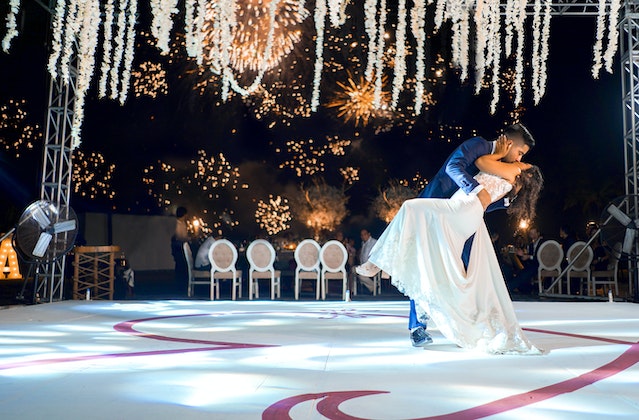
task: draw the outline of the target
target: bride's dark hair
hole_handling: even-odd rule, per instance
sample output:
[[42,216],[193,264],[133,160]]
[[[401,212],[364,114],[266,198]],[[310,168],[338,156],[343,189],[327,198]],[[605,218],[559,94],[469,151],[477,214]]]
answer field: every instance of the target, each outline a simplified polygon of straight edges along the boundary
[[[536,205],[540,192],[543,187],[543,178],[539,167],[533,165],[528,169],[524,171],[518,176],[515,182],[514,187],[511,193],[512,197],[516,197],[511,203],[507,210],[507,214],[516,220],[520,220],[524,219],[530,221],[534,220],[536,212]],[[515,195],[515,191],[520,187],[519,192]]]

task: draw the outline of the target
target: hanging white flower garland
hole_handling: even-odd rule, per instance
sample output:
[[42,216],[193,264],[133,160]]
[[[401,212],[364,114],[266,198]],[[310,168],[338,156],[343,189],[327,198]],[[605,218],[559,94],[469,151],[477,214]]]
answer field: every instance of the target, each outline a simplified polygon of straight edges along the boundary
[[345,23],[347,16],[345,10],[349,0],[328,0],[328,7],[329,15],[331,26],[335,28],[339,27]]
[[107,0],[104,11],[105,19],[104,17],[103,32],[104,36],[102,45],[103,51],[103,55],[98,91],[98,98],[104,98],[107,94],[107,90],[108,76],[110,71],[111,65],[112,35],[112,28],[114,16],[114,0]]
[[321,75],[323,67],[323,61],[324,27],[327,13],[326,0],[316,0],[314,17],[315,21],[316,35],[316,46],[315,51],[316,55],[316,59],[314,67],[314,72],[313,87],[311,101],[311,111],[313,112],[317,111],[319,104],[320,87]]
[[477,0],[474,18],[476,30],[475,40],[476,38],[475,65],[475,94],[479,94],[480,90],[481,90],[487,64],[487,60],[485,54],[487,43],[489,27],[488,26],[487,8],[483,0]]
[[170,35],[173,25],[173,15],[178,13],[179,11],[177,7],[178,0],[150,0],[150,4],[152,13],[151,34],[157,39],[157,47],[164,56],[170,52],[169,41],[170,43]]
[[6,27],[7,31],[2,41],[2,46],[4,53],[9,51],[12,39],[18,35],[16,17],[19,11],[20,7],[20,0],[10,0],[9,8],[9,12],[6,18]]
[[602,47],[604,35],[605,27],[606,10],[607,0],[599,0],[598,6],[598,10],[596,32],[596,39],[595,43],[593,47],[593,54],[592,77],[596,79],[599,77],[601,66],[602,68]]
[[[94,57],[100,20],[100,0],[58,0],[54,11],[51,52],[47,66],[52,78],[60,75],[65,83],[69,83],[69,70],[74,48],[78,47],[78,89],[72,133],[78,144],[85,95],[94,72]],[[492,70],[492,91],[491,112],[495,111],[498,99],[501,46],[501,20],[498,0],[436,0],[435,27],[439,28],[444,20],[452,20],[452,62],[461,69],[462,81],[467,77],[470,15],[474,5],[476,64],[476,92],[480,91],[487,68]],[[105,0],[103,57],[98,97],[105,97],[110,78],[111,98],[118,98],[122,104],[126,100],[134,51],[137,0],[118,0]],[[236,0],[220,0],[215,3],[214,28],[218,34],[213,41],[216,45],[212,67],[223,74],[223,98],[227,98],[229,87],[243,95],[251,94],[259,87],[266,68],[265,62],[272,49],[278,0],[272,1],[270,7],[271,23],[261,70],[248,88],[239,87],[229,66],[229,51],[235,26]],[[386,17],[386,0],[364,0],[365,27],[369,42],[366,78],[370,81],[375,73],[375,105],[379,108],[381,100]],[[535,105],[539,103],[546,86],[552,0],[535,0],[533,17],[532,74],[531,81]],[[603,65],[611,73],[614,56],[618,48],[618,23],[621,0],[599,0],[596,40],[593,49],[593,77],[597,78]],[[523,57],[527,0],[515,0],[506,3],[504,48],[507,56],[512,55],[516,43],[515,87],[515,106],[522,102]],[[333,27],[345,23],[348,0],[318,0],[315,5],[316,57],[311,105],[314,112],[319,105],[319,89],[323,64],[324,31],[327,14]],[[412,34],[416,41],[416,60],[415,113],[420,114],[423,103],[425,72],[425,0],[414,0],[410,14]],[[179,0],[149,0],[153,17],[151,31],[162,54],[168,53],[171,29]],[[188,55],[202,62],[202,30],[207,0],[185,0],[185,24]],[[398,6],[395,63],[391,106],[396,108],[406,75],[406,0],[400,0]],[[2,48],[6,52],[17,33],[16,16],[20,8],[20,0],[10,0],[9,13],[6,18],[7,33],[2,41]],[[115,11],[118,15],[115,35],[112,40]],[[305,0],[298,0],[300,10],[305,7]],[[604,35],[608,44],[603,52]]]
[[451,43],[452,53],[452,63],[460,68],[461,72],[460,77],[462,81],[466,80],[468,76],[469,58],[468,54],[469,50],[469,36],[470,26],[469,21],[470,19],[468,3],[469,0],[456,0],[450,2],[449,6],[446,10],[446,14],[452,23],[452,39]]
[[619,15],[619,11],[621,7],[621,0],[611,0],[609,14],[608,37],[608,44],[604,56],[604,60],[606,71],[610,73],[613,73],[612,67],[613,61],[618,47],[619,31],[618,33]]
[[77,69],[76,92],[74,103],[74,111],[71,132],[72,143],[70,148],[74,149],[80,145],[80,132],[84,116],[84,101],[93,76],[95,63],[95,52],[98,38],[96,35],[99,30],[99,26],[101,22],[100,11],[100,4],[99,0],[86,0],[79,5],[78,18],[77,26],[78,30],[77,37]]
[[425,42],[426,38],[425,29],[425,0],[414,0],[414,5],[411,11],[411,32],[416,41],[416,47],[417,51],[416,60],[416,73],[415,77],[416,81],[415,90],[415,114],[419,115],[422,109],[423,103],[425,75]]
[[204,21],[204,17],[206,9],[206,0],[186,0],[185,7],[185,24],[186,48],[188,56],[196,58],[197,65],[201,65],[203,61],[203,43],[204,35],[202,31]]
[[127,10],[128,0],[119,0],[118,10],[117,29],[114,40],[115,42],[115,47],[113,57],[113,62],[110,73],[110,91],[109,98],[114,100],[118,98],[119,94],[119,85],[120,79],[118,75],[122,59],[124,55],[126,24],[126,17],[125,10]]
[[385,35],[385,27],[387,14],[386,5],[386,0],[380,0],[380,5],[378,29],[375,63],[375,72],[376,78],[373,99],[373,105],[375,109],[380,109],[382,105],[381,103],[382,93],[382,86],[384,66],[383,55],[384,55]]
[[392,110],[396,108],[401,90],[402,90],[406,73],[406,42],[405,38],[406,34],[406,24],[407,14],[405,6],[406,0],[399,0],[398,9],[398,18],[396,36],[396,52],[394,60],[394,74],[392,94],[391,105]]
[[62,36],[64,24],[64,20],[66,11],[66,4],[65,0],[59,0],[56,4],[54,15],[52,31],[53,32],[52,43],[52,51],[49,57],[47,69],[48,68],[49,73],[53,79],[57,78],[58,70],[58,61],[61,55],[62,43]]
[[378,11],[377,6],[377,0],[365,0],[364,6],[365,20],[364,24],[365,26],[365,31],[368,37],[367,63],[365,73],[365,77],[368,82],[372,81],[373,73],[375,69],[375,63],[377,43],[376,39],[378,32],[377,15]]
[[127,12],[127,25],[126,44],[124,58],[124,65],[121,80],[119,96],[119,100],[122,105],[125,103],[130,83],[131,70],[134,56],[135,36],[135,28],[137,12],[137,0],[129,0],[129,6]]
[[527,0],[519,0],[515,9],[513,18],[515,29],[517,47],[516,51],[515,78],[515,92],[514,105],[518,107],[521,103],[523,98],[523,85],[524,63],[525,28],[526,10]]

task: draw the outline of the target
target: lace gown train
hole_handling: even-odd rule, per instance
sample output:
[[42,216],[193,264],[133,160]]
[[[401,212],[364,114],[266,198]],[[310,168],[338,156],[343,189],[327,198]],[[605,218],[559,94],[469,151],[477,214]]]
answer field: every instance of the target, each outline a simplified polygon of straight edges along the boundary
[[[370,261],[391,275],[392,282],[399,290],[415,301],[418,312],[425,312],[435,323],[444,336],[463,348],[498,354],[542,354],[540,350],[530,343],[519,326],[483,217],[484,211],[478,197],[458,191],[449,199],[429,199],[419,198],[406,201],[378,240],[369,257]],[[475,177],[490,194],[493,201],[504,196],[513,186],[497,176],[481,173]],[[475,233],[467,272],[461,258],[464,242]]]

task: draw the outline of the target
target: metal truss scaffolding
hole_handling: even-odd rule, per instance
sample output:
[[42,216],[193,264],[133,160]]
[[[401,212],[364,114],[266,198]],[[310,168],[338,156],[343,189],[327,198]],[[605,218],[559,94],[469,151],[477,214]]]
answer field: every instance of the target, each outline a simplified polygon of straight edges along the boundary
[[620,40],[622,83],[624,153],[625,155],[625,193],[635,195],[639,193],[638,184],[638,151],[637,144],[639,128],[639,0],[627,0],[625,6],[625,12],[621,21]]
[[[49,103],[47,112],[46,131],[43,158],[40,198],[55,204],[58,209],[70,209],[72,167],[71,129],[74,113],[74,104],[76,96],[77,69],[75,65],[77,61],[75,53],[70,62],[69,78],[66,84],[59,75],[56,79],[50,78]],[[64,288],[64,272],[66,255],[53,262],[37,265],[34,284],[34,300],[47,301],[62,300]]]

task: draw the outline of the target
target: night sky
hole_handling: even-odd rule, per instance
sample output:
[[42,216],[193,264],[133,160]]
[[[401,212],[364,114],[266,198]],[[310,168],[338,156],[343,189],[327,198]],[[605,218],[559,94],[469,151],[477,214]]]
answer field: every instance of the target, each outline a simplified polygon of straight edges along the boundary
[[[345,123],[324,107],[309,118],[293,119],[290,127],[279,123],[270,129],[270,118],[257,119],[253,109],[237,97],[225,104],[212,92],[201,94],[192,88],[198,77],[186,74],[193,70],[193,63],[176,63],[168,68],[169,94],[156,99],[130,95],[125,107],[108,100],[97,100],[96,81],[88,94],[81,148],[86,154],[96,150],[117,167],[110,184],[116,195],[112,201],[103,197],[87,199],[75,194],[70,201],[76,212],[110,212],[144,214],[169,214],[166,209],[159,208],[142,183],[143,169],[160,160],[186,166],[201,148],[210,156],[222,153],[241,172],[241,180],[250,186],[237,201],[223,197],[210,202],[211,208],[234,210],[241,224],[224,232],[230,236],[247,237],[261,234],[254,221],[255,201],[273,195],[290,195],[300,183],[311,184],[313,177],[297,178],[292,170],[279,168],[277,164],[286,158],[278,149],[284,148],[287,141],[312,138],[319,143],[332,136],[354,141],[343,157],[327,158],[322,176],[329,184],[340,185],[338,166],[360,167],[360,180],[348,189],[350,214],[342,227],[348,234],[357,237],[360,228],[367,227],[378,237],[385,224],[370,213],[370,202],[389,179],[409,178],[417,172],[429,179],[448,155],[460,142],[476,133],[492,139],[508,120],[512,103],[503,93],[497,114],[489,115],[489,92],[474,96],[472,85],[459,83],[458,72],[448,69],[445,82],[432,87],[437,103],[409,127],[399,122],[387,132],[375,134],[374,123],[364,128]],[[557,237],[560,224],[569,223],[579,232],[583,231],[586,221],[599,218],[603,206],[611,199],[624,193],[621,83],[618,53],[613,74],[603,73],[599,80],[593,80],[590,73],[595,29],[595,17],[553,17],[546,93],[537,107],[532,106],[532,93],[526,90],[522,121],[537,139],[537,147],[524,159],[540,166],[545,176],[546,186],[539,204],[537,224],[548,239]],[[19,38],[14,39],[10,54],[0,53],[0,106],[10,99],[24,99],[29,121],[43,129],[48,97],[48,77],[46,73],[47,15],[34,2],[26,0],[24,4]],[[1,218],[0,231],[8,230],[16,221],[25,205],[38,197],[42,151],[39,142],[33,151],[23,151],[18,159],[12,151],[0,150]],[[488,215],[489,228],[500,230],[506,241],[511,233],[503,214]],[[432,38],[429,51],[450,58],[445,35]],[[322,96],[327,98],[334,80],[328,74],[322,81]],[[136,64],[146,57],[160,57],[149,47],[136,56]],[[16,134],[5,129],[0,136],[8,139]],[[146,29],[143,14],[138,29]]]

